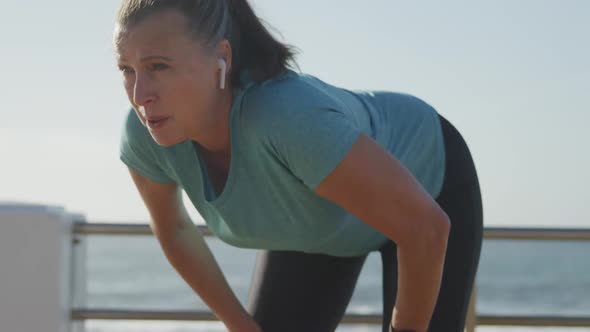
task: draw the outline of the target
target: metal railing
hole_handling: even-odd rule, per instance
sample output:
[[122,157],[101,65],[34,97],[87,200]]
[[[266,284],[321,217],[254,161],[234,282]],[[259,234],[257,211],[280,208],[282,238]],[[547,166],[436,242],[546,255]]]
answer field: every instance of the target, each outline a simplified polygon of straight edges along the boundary
[[[206,311],[127,310],[104,309],[71,309],[71,320],[160,320],[183,321],[215,321],[219,320],[210,312]],[[476,315],[474,307],[476,299],[475,291],[471,301],[470,311],[466,331],[473,331],[476,326],[547,326],[570,327],[590,327],[590,316],[504,316]],[[564,241],[590,241],[590,229],[574,228],[563,229],[551,228],[511,228],[489,227],[484,229],[484,239],[491,240],[541,240]],[[153,235],[148,224],[88,223],[80,221],[74,224],[74,234],[81,235]],[[348,324],[382,324],[382,317],[378,314],[346,314],[342,322]],[[198,225],[200,231],[207,236],[213,235],[205,225]]]

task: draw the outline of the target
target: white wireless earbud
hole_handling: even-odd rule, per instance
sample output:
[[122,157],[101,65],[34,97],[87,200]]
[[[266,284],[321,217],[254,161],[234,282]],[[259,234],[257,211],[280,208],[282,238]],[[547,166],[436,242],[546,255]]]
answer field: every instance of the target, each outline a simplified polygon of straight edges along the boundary
[[220,68],[221,73],[220,74],[220,89],[224,89],[225,87],[225,83],[226,69],[227,65],[225,60],[223,58],[219,58],[218,60],[218,64]]

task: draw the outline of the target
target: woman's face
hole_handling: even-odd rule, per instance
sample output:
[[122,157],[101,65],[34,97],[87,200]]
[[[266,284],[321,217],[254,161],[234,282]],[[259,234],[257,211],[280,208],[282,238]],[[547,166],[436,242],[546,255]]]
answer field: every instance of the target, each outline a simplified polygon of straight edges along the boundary
[[213,130],[219,118],[216,111],[220,107],[222,95],[219,85],[219,68],[216,55],[207,53],[200,44],[187,32],[186,17],[175,9],[149,16],[129,29],[116,28],[114,37],[116,54],[118,65],[123,75],[124,86],[129,99],[142,123],[148,128],[153,138],[159,145],[168,146],[204,135]]

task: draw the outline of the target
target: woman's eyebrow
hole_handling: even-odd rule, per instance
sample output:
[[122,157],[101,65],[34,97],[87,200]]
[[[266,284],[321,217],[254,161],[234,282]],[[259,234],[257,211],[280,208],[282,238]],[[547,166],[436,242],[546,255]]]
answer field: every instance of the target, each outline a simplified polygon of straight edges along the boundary
[[159,60],[172,61],[172,59],[164,56],[152,55],[148,56],[147,56],[140,59],[141,62],[144,62],[154,60]]

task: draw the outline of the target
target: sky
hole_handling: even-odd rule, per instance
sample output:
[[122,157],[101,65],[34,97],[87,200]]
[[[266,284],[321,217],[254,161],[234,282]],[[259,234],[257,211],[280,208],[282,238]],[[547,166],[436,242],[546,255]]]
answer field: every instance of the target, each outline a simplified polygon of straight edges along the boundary
[[[301,70],[335,85],[350,89],[397,91],[412,94],[429,103],[460,130],[473,153],[482,189],[485,225],[507,227],[590,227],[590,132],[587,128],[590,120],[590,0],[413,1],[375,0],[360,1],[344,0],[257,0],[251,2],[260,17],[270,24],[278,38],[299,48],[298,64]],[[0,77],[0,159],[0,201],[42,204],[64,207],[67,211],[83,214],[90,222],[147,222],[148,215],[124,165],[118,159],[118,142],[123,119],[129,106],[116,65],[111,41],[115,14],[120,1],[110,0],[93,1],[65,0],[57,2],[36,0],[27,2],[7,0],[0,14],[0,59],[3,65]],[[201,222],[196,211],[187,206],[196,222]]]

